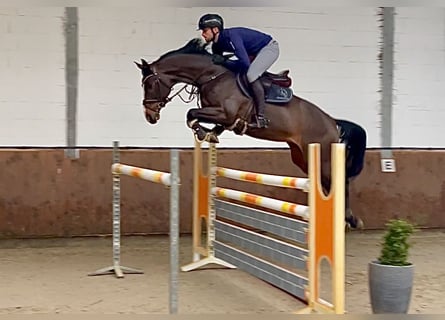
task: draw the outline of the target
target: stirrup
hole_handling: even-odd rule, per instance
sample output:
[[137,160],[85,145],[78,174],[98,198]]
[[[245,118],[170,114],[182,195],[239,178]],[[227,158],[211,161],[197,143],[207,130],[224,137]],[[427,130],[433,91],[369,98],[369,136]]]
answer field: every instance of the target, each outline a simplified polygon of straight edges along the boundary
[[255,128],[267,128],[270,121],[266,118],[263,116],[256,116],[256,122],[249,125],[250,127]]

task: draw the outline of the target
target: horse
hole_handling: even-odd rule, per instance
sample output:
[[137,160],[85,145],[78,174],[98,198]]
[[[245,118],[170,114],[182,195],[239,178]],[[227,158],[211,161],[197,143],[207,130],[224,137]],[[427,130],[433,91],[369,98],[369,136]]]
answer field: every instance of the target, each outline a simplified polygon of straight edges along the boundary
[[[331,144],[341,142],[346,144],[345,219],[346,225],[353,229],[363,227],[363,221],[352,214],[349,203],[349,182],[362,171],[366,146],[366,132],[362,127],[350,121],[333,118],[316,105],[293,94],[288,102],[279,104],[266,103],[265,114],[270,121],[267,128],[256,128],[250,125],[253,118],[253,100],[243,90],[237,74],[222,65],[214,63],[216,57],[206,49],[206,44],[200,39],[192,39],[181,48],[167,52],[151,63],[141,58],[141,63],[135,62],[142,73],[142,84],[144,95],[142,103],[146,120],[153,125],[160,120],[161,109],[179,93],[171,94],[172,87],[179,83],[195,86],[201,105],[187,111],[187,124],[193,131],[197,140],[201,141],[218,142],[218,136],[226,129],[240,135],[245,134],[251,137],[272,141],[285,142],[289,145],[292,162],[307,174],[308,170],[308,146],[312,143],[321,143],[321,183],[325,192],[329,192],[331,180]],[[212,129],[207,128],[203,123],[213,125]]]

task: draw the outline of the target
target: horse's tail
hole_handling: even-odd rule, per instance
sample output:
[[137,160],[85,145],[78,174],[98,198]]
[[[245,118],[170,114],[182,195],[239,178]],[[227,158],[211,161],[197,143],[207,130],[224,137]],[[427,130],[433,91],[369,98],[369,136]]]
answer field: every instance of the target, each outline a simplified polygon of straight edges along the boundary
[[346,158],[346,177],[351,178],[359,175],[362,170],[364,166],[364,160],[366,148],[366,142],[367,138],[366,131],[360,126],[352,122],[345,120],[336,119],[336,122],[340,129],[340,142],[345,143],[347,151]]

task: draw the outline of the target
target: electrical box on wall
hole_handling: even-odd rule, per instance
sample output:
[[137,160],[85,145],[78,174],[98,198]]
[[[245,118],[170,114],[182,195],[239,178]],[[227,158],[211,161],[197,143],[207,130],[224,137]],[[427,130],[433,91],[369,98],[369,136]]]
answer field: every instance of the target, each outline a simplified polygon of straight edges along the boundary
[[384,172],[396,172],[396,167],[395,160],[393,159],[381,159],[381,171]]

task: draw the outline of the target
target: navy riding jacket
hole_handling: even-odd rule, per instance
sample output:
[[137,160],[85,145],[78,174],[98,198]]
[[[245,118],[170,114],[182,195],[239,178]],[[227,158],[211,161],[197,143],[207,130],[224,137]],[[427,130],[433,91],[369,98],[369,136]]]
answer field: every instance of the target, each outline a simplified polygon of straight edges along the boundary
[[256,56],[260,50],[268,44],[273,39],[270,35],[251,29],[243,27],[231,28],[223,29],[219,36],[218,41],[212,45],[212,49],[213,53],[222,55],[225,52],[229,52],[234,53],[238,60],[228,60],[223,64],[229,69],[240,72],[247,72],[250,65],[250,61],[249,56]]

